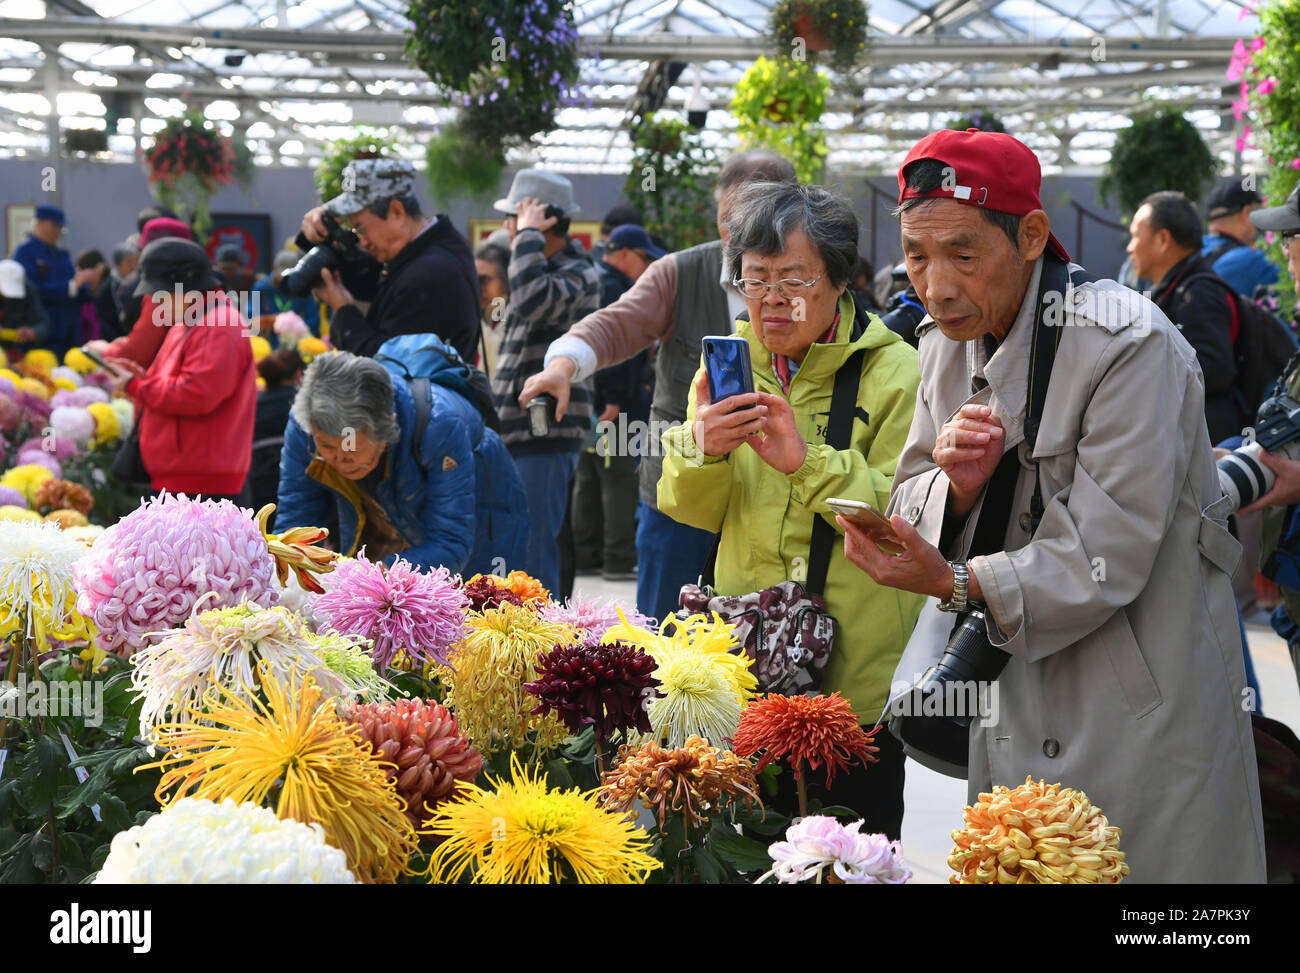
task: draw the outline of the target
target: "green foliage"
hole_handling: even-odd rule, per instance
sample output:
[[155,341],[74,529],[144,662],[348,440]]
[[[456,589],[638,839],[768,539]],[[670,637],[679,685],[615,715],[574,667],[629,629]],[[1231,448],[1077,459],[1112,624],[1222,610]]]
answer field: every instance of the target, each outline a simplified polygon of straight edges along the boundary
[[868,7],[862,0],[778,0],[771,12],[768,29],[777,54],[792,55],[797,49],[794,39],[802,37],[810,60],[815,59],[818,51],[830,48],[832,67],[842,72],[852,69],[857,60],[867,49]]
[[426,151],[426,177],[430,193],[435,203],[447,203],[460,198],[486,199],[497,189],[504,166],[504,160],[500,146],[480,140],[465,132],[462,123],[447,127],[429,141]]
[[[103,684],[103,717],[98,726],[87,725],[86,715],[44,719],[43,727],[36,719],[12,719],[7,744],[10,751],[0,783],[0,883],[83,882],[101,867],[115,834],[145,820],[158,809],[153,794],[160,777],[157,769],[135,774],[136,769],[152,759],[142,745],[135,743],[140,706],[131,689],[129,665],[109,656],[109,672],[87,674],[66,655],[41,665],[44,679]],[[59,733],[66,733],[77,759],[70,757]],[[87,775],[84,783],[78,779],[78,770]]]
[[1170,106],[1159,106],[1134,116],[1129,127],[1117,135],[1109,163],[1098,185],[1099,193],[1104,202],[1117,195],[1121,210],[1129,217],[1140,207],[1142,200],[1152,193],[1164,190],[1179,190],[1197,204],[1218,175],[1218,165],[1200,133],[1178,108]]
[[715,234],[714,202],[712,196],[712,185],[719,169],[719,162],[713,151],[704,144],[700,133],[679,119],[657,115],[643,120],[634,140],[634,156],[624,187],[624,196],[641,211],[645,228],[665,241],[670,250],[684,249],[712,239]]
[[221,185],[232,183],[239,177],[236,154],[231,140],[219,134],[211,121],[207,120],[201,108],[191,107],[180,116],[166,120],[162,129],[155,135],[153,144],[144,154],[150,186],[157,200],[164,205],[188,215],[197,237],[204,237],[210,225],[208,204],[212,193]]
[[973,111],[968,112],[953,120],[947,127],[952,130],[963,131],[973,128],[986,132],[1006,133],[1007,129],[991,109],[981,108]]
[[342,194],[342,174],[347,164],[357,159],[368,158],[388,158],[396,155],[396,139],[390,135],[387,129],[370,130],[363,127],[353,136],[332,141],[325,147],[322,159],[314,173],[315,187],[322,203]]
[[769,148],[783,155],[794,164],[799,181],[805,183],[820,182],[823,173],[827,149],[824,135],[817,123],[824,112],[830,87],[829,78],[806,62],[784,57],[773,59],[759,57],[740,79],[729,107],[738,120],[738,133],[745,146]]

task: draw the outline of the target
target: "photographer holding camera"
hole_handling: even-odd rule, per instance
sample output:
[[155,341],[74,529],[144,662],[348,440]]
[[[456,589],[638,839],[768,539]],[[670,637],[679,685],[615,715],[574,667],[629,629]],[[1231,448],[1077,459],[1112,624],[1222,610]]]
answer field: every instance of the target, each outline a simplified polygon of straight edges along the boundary
[[[399,334],[432,333],[444,339],[468,362],[475,362],[479,323],[479,291],[474,257],[467,242],[444,214],[425,220],[414,194],[415,169],[407,162],[390,159],[364,159],[350,162],[343,172],[344,193],[305,214],[297,244],[306,254],[295,268],[285,273],[282,288],[289,296],[302,297],[309,291],[330,307],[330,340],[336,348],[369,357],[388,339]],[[356,298],[372,302],[364,315],[355,302]],[[337,222],[345,218],[354,233],[342,229]]]
[[1016,786],[1028,775],[1084,790],[1119,828],[1133,881],[1161,883],[1263,882],[1265,871],[1260,792],[1237,618],[1230,581],[1241,547],[1230,535],[1204,418],[1203,387],[1195,352],[1155,305],[1113,281],[1090,281],[1053,236],[1039,199],[1040,167],[1034,153],[1009,135],[970,130],[937,132],[913,146],[899,173],[902,248],[910,279],[929,314],[918,328],[921,385],[908,441],[897,468],[889,511],[899,557],[878,550],[879,532],[864,532],[842,518],[848,557],[879,583],[930,596],[896,672],[891,731],[914,717],[897,709],[899,685],[913,686],[930,667],[997,681],[997,705],[969,726],[966,751],[950,763],[965,764],[971,801],[996,785]]

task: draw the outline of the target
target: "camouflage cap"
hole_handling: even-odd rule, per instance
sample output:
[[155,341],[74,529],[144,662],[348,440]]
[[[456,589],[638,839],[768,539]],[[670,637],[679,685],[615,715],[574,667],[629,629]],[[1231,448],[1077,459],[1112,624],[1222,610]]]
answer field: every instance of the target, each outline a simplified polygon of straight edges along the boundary
[[324,203],[324,208],[336,216],[344,217],[361,211],[376,202],[413,194],[415,175],[414,167],[409,162],[393,159],[362,159],[350,162],[344,169],[341,180],[344,193]]

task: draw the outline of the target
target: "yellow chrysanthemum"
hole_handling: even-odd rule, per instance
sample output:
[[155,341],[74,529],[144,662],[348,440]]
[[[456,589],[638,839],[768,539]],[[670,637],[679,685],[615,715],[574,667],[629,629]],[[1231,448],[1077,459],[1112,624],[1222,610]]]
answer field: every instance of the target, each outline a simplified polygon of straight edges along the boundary
[[34,505],[36,492],[42,484],[54,478],[52,472],[43,465],[29,463],[14,467],[4,472],[0,477],[0,486],[10,487],[22,494],[29,506]]
[[76,383],[65,377],[60,376],[52,378],[52,382],[56,390],[75,391],[78,387]]
[[256,362],[260,361],[271,353],[271,347],[268,341],[259,335],[252,335],[249,340],[251,342],[254,360]]
[[304,363],[309,363],[313,358],[326,352],[329,348],[322,339],[312,336],[301,338],[297,346],[297,350]]
[[271,805],[279,817],[322,825],[327,843],[346,853],[349,867],[363,882],[392,882],[409,871],[409,861],[419,845],[416,833],[404,814],[405,804],[385,774],[386,763],[373,757],[354,727],[342,720],[333,703],[309,676],[301,684],[292,673],[286,685],[274,679],[263,664],[258,674],[267,702],[247,701],[216,686],[199,705],[187,707],[188,721],[161,725],[158,732],[159,745],[168,751],[164,759],[145,766],[164,770],[155,795],[164,806],[184,796]]
[[545,750],[555,747],[569,734],[555,713],[544,717],[531,714],[538,701],[523,687],[538,678],[536,663],[539,656],[557,645],[574,641],[577,632],[570,626],[544,621],[529,607],[503,603],[499,608],[467,614],[468,633],[448,652],[448,668],[438,670],[439,677],[448,690],[444,703],[455,712],[465,735],[484,756],[530,743]]
[[95,444],[111,443],[120,438],[121,431],[119,418],[113,406],[104,402],[93,402],[86,409],[95,418],[95,432],[93,440]]
[[64,365],[83,375],[95,371],[98,366],[78,347],[73,347],[65,354]]
[[6,378],[17,386],[22,377],[16,372],[8,368],[0,368],[0,378]]
[[494,789],[488,791],[471,784],[460,785],[459,799],[442,803],[426,823],[425,833],[444,839],[431,858],[430,869],[434,881],[455,883],[472,867],[472,882],[482,884],[549,884],[571,879],[583,884],[640,884],[662,864],[649,854],[650,842],[645,833],[620,814],[604,810],[599,804],[598,791],[550,790],[540,767],[530,774],[513,754],[510,780],[488,778]]
[[27,392],[43,400],[48,400],[51,396],[50,388],[38,378],[28,377],[23,377],[16,383],[19,390]]
[[[660,680],[661,697],[649,699],[647,714],[653,730],[641,736],[640,741],[653,740],[669,748],[683,747],[691,736],[699,736],[719,747],[736,733],[742,711],[757,690],[757,680],[748,668],[748,660],[737,652],[739,645],[731,626],[716,615],[695,614],[684,620],[668,618],[658,633],[629,624],[620,610],[621,624],[610,629],[602,641],[628,641],[652,655],[658,664],[654,675]],[[672,635],[666,633],[669,627],[675,628]]]
[[36,348],[26,352],[23,358],[23,366],[25,370],[34,375],[49,375],[59,363],[58,359],[54,352],[43,348]]
[[0,507],[0,520],[40,522],[43,519],[38,512],[22,507],[14,505],[4,505]]

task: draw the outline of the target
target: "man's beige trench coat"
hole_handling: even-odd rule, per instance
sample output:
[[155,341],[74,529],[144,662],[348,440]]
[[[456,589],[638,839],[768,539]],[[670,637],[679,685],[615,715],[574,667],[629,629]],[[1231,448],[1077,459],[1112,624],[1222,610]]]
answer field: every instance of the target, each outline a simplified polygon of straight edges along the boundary
[[[939,544],[949,480],[931,459],[937,432],[965,401],[986,402],[1004,425],[1006,448],[1017,448],[1022,466],[1003,552],[969,560],[989,607],[991,640],[1013,656],[997,682],[997,723],[971,726],[969,797],[1031,777],[1082,789],[1123,832],[1120,844],[1137,883],[1263,882],[1265,873],[1260,799],[1237,612],[1229,580],[1241,550],[1229,531],[1203,412],[1203,383],[1194,351],[1155,305],[1112,280],[1068,289],[1057,322],[1063,329],[1035,451],[1045,512],[1031,543],[1028,530],[1034,471],[1023,432],[1034,307],[1042,264],[1040,257],[1018,317],[1004,342],[986,363],[983,341],[950,341],[926,317],[919,348],[922,378],[913,425],[895,478],[889,511],[912,519],[926,540]],[[955,619],[929,598],[894,677],[909,684],[940,656]],[[946,556],[965,558],[979,506]]]

